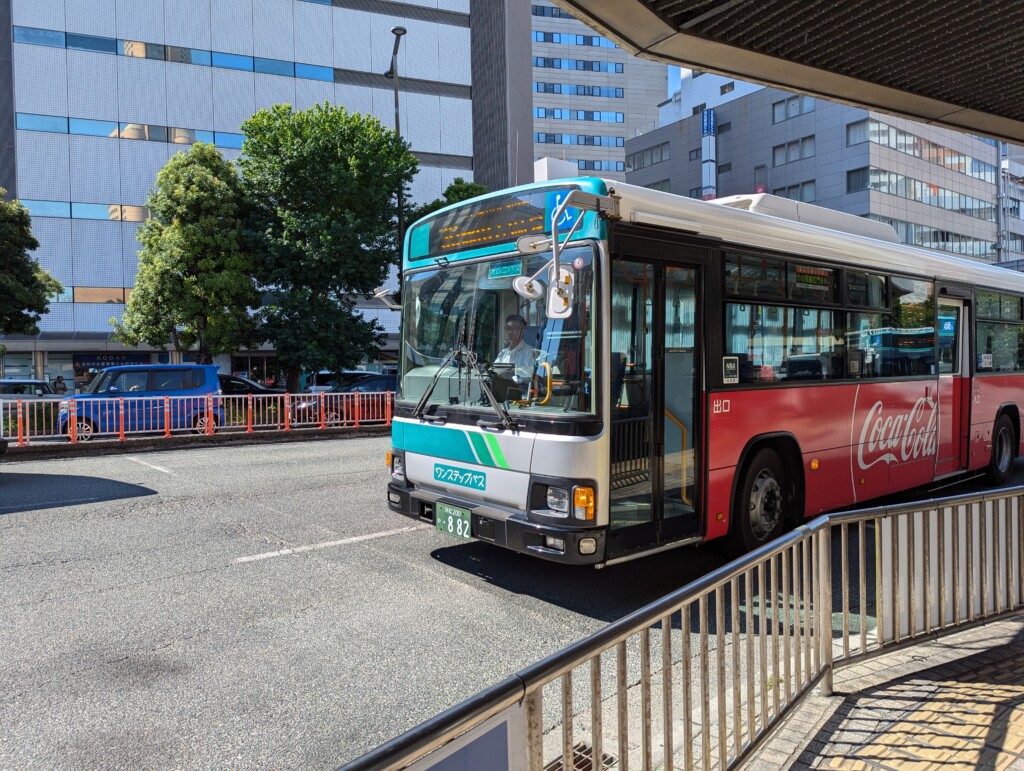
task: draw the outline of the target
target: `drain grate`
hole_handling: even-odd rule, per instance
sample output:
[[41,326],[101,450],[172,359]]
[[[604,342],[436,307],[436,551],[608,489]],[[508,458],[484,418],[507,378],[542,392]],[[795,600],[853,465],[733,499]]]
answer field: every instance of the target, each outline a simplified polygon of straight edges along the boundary
[[602,753],[600,769],[595,769],[593,762],[593,749],[591,744],[582,741],[575,744],[572,750],[572,762],[566,766],[564,755],[549,762],[544,766],[544,771],[600,771],[614,766],[617,762],[616,756],[606,753]]

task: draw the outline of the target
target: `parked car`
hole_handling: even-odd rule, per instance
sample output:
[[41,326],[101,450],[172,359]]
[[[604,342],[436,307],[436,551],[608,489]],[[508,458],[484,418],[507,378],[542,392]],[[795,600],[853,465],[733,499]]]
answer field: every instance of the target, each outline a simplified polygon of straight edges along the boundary
[[[360,419],[383,419],[384,400],[376,394],[391,392],[392,406],[397,385],[397,374],[386,374],[363,371],[354,372],[323,394],[324,423],[330,425],[353,419],[354,413],[346,415],[345,410],[353,410],[358,403]],[[293,420],[296,424],[320,422],[320,397],[314,396],[293,402],[292,412]],[[343,395],[353,393],[362,395],[354,398]]]
[[44,380],[25,378],[5,378],[0,380],[0,400],[37,399],[57,396],[50,383]]
[[235,375],[219,374],[218,376],[221,390],[224,395],[264,395],[281,394],[285,393],[285,389],[268,387],[247,378]]
[[[164,399],[155,397],[175,397],[169,401],[171,429],[191,428],[198,433],[205,433],[212,419],[214,429],[224,423],[224,411],[219,399],[214,399],[212,411],[208,411],[207,396],[221,394],[216,366],[191,364],[114,365],[100,370],[74,400],[76,411],[76,435],[79,440],[87,440],[95,435],[115,433],[120,429],[119,398],[125,398],[124,427],[126,431],[162,431],[166,428]],[[61,402],[60,427],[61,433],[69,433],[70,399]]]
[[344,370],[339,373],[332,372],[328,370],[323,370],[310,376],[306,388],[309,393],[329,392],[336,387],[344,385],[358,379],[376,374],[365,370]]

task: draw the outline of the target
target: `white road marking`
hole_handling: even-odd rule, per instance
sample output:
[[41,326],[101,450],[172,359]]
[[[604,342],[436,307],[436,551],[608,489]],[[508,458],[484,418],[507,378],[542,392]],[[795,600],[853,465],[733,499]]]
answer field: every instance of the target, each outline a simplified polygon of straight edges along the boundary
[[100,497],[91,497],[89,498],[51,501],[43,503],[35,503],[10,506],[0,506],[0,511],[12,510],[34,510],[52,508],[102,501]]
[[367,541],[400,534],[430,527],[429,525],[417,525],[392,530],[313,544],[294,547],[277,551],[236,558],[232,560],[232,564],[240,564],[317,550]]
[[166,468],[143,461],[134,457],[126,456],[127,459],[150,468],[164,473],[173,475],[174,472]]

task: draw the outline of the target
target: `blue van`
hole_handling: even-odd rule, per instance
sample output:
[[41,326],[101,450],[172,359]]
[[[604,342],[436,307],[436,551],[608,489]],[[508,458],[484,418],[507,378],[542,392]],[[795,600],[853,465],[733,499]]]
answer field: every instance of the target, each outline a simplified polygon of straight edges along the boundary
[[[124,428],[126,432],[164,431],[166,427],[165,415],[169,409],[171,430],[189,428],[199,433],[206,433],[209,419],[213,421],[213,430],[224,423],[224,409],[220,399],[214,398],[208,415],[208,396],[221,394],[216,365],[178,364],[116,365],[100,370],[74,400],[76,411],[76,435],[78,440],[87,440],[96,435],[118,433],[120,428],[120,398],[124,398]],[[69,434],[71,400],[63,400],[60,407],[60,431]]]

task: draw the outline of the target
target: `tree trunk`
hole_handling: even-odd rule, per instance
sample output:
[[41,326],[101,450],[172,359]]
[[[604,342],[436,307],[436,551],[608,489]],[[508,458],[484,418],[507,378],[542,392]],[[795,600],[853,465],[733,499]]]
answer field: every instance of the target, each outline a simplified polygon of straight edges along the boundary
[[301,368],[297,366],[292,366],[288,369],[286,381],[286,389],[288,393],[298,393],[300,389],[299,387],[299,383],[301,372]]

